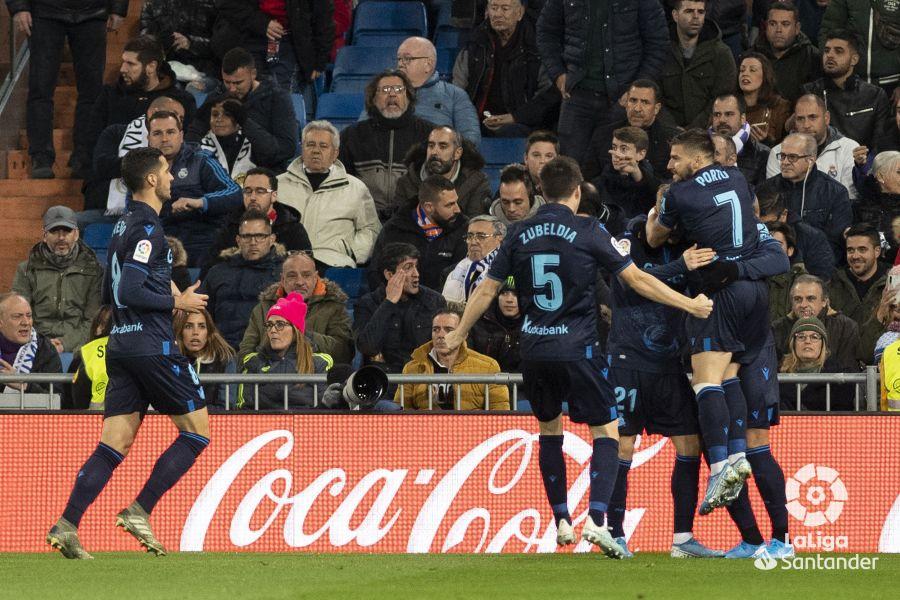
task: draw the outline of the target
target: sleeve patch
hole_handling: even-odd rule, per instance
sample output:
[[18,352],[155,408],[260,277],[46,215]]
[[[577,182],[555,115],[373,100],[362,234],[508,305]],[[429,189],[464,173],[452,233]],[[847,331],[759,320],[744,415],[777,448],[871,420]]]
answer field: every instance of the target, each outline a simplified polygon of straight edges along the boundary
[[138,242],[136,246],[133,258],[135,261],[146,264],[148,263],[152,252],[152,243],[148,240],[145,239]]
[[621,256],[626,257],[630,256],[631,241],[628,239],[617,240],[615,237],[610,237],[611,244]]

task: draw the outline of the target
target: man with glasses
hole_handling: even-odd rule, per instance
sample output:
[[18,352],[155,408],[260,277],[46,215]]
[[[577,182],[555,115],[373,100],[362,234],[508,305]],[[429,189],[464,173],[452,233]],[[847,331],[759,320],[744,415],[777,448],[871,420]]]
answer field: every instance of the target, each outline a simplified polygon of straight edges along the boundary
[[282,245],[286,251],[312,250],[311,242],[298,210],[279,200],[278,179],[271,170],[261,167],[255,167],[247,172],[242,189],[243,203],[228,215],[225,225],[221,228],[206,257],[201,274],[201,280],[212,266],[222,261],[221,253],[227,249],[235,247],[235,241],[239,231],[239,226],[245,211],[256,210],[267,216],[277,243]]
[[489,267],[506,233],[507,226],[494,216],[481,215],[475,217],[470,220],[465,238],[467,246],[467,256],[456,265],[446,278],[442,294],[448,302],[465,303],[476,287],[483,281]]

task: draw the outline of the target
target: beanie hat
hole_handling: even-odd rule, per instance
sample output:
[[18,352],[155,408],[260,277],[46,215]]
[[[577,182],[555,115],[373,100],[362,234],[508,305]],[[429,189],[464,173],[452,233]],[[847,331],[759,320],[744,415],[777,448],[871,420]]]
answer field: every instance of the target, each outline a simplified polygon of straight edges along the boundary
[[267,320],[273,316],[278,316],[283,318],[289,322],[298,330],[302,333],[305,333],[306,319],[308,308],[302,296],[299,292],[291,292],[287,297],[281,298],[270,308],[266,316]]
[[515,292],[516,290],[516,285],[514,277],[510,274],[503,282],[499,293],[502,293],[510,291]]
[[806,317],[798,319],[792,328],[790,334],[791,340],[796,333],[805,332],[815,332],[822,336],[823,341],[827,342],[827,332],[822,322],[817,317]]

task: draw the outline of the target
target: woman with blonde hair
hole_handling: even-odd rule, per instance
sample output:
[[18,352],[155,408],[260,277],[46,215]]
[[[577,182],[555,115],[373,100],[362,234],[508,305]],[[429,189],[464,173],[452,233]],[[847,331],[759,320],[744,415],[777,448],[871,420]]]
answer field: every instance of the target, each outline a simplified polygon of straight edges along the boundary
[[[798,319],[791,330],[788,345],[789,351],[784,357],[779,370],[780,373],[840,373],[842,369],[836,360],[831,357],[827,345],[828,335],[824,324],[816,317],[806,317]],[[827,404],[826,383],[809,383],[803,384],[781,384],[780,391],[783,406],[788,409],[797,409],[798,393],[801,407],[810,410],[826,410]],[[852,397],[852,386],[844,385],[831,385],[830,410],[853,410]]]
[[[235,353],[218,330],[209,312],[205,308],[192,313],[177,311],[173,319],[173,327],[176,341],[183,355],[191,361],[197,374],[234,372],[233,363]],[[224,394],[224,385],[214,384],[202,384],[208,410],[225,409]]]

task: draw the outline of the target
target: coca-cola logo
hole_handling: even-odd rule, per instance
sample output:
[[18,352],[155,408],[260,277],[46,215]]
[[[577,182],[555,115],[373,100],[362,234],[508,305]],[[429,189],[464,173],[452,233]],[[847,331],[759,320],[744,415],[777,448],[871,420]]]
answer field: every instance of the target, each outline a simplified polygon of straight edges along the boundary
[[[351,544],[370,549],[390,535],[407,534],[406,552],[415,553],[454,551],[466,539],[473,552],[500,552],[512,541],[525,552],[555,552],[556,527],[545,504],[530,503],[511,516],[491,509],[493,497],[514,494],[529,469],[537,469],[537,434],[519,429],[509,429],[493,435],[472,448],[436,480],[437,468],[377,468],[365,473],[349,473],[342,467],[329,468],[303,482],[288,468],[274,468],[248,485],[242,473],[255,463],[288,465],[296,446],[293,432],[282,429],[265,432],[244,444],[221,464],[197,496],[185,521],[180,540],[181,551],[203,551],[213,523],[227,522],[229,543],[239,548],[250,548],[279,523],[284,544],[290,548],[306,548],[324,540],[336,550]],[[582,506],[590,484],[587,469],[593,446],[576,435],[565,434],[563,452],[583,468],[574,478],[570,468],[568,502],[571,509]],[[339,503],[323,523],[311,524],[310,513],[316,503],[326,500]],[[410,487],[425,488],[434,485],[419,507],[396,501]],[[663,439],[636,453],[631,468],[636,469],[660,452],[668,440]],[[645,511],[640,507],[627,512],[626,532],[630,535]],[[222,514],[225,495],[241,497],[232,515]],[[418,510],[407,533],[397,527],[404,512]],[[576,552],[590,551],[590,545],[582,541],[575,547]],[[584,519],[586,511],[573,516],[576,525]],[[488,472],[482,483],[474,477],[475,473]],[[465,485],[468,493],[460,494]]]

